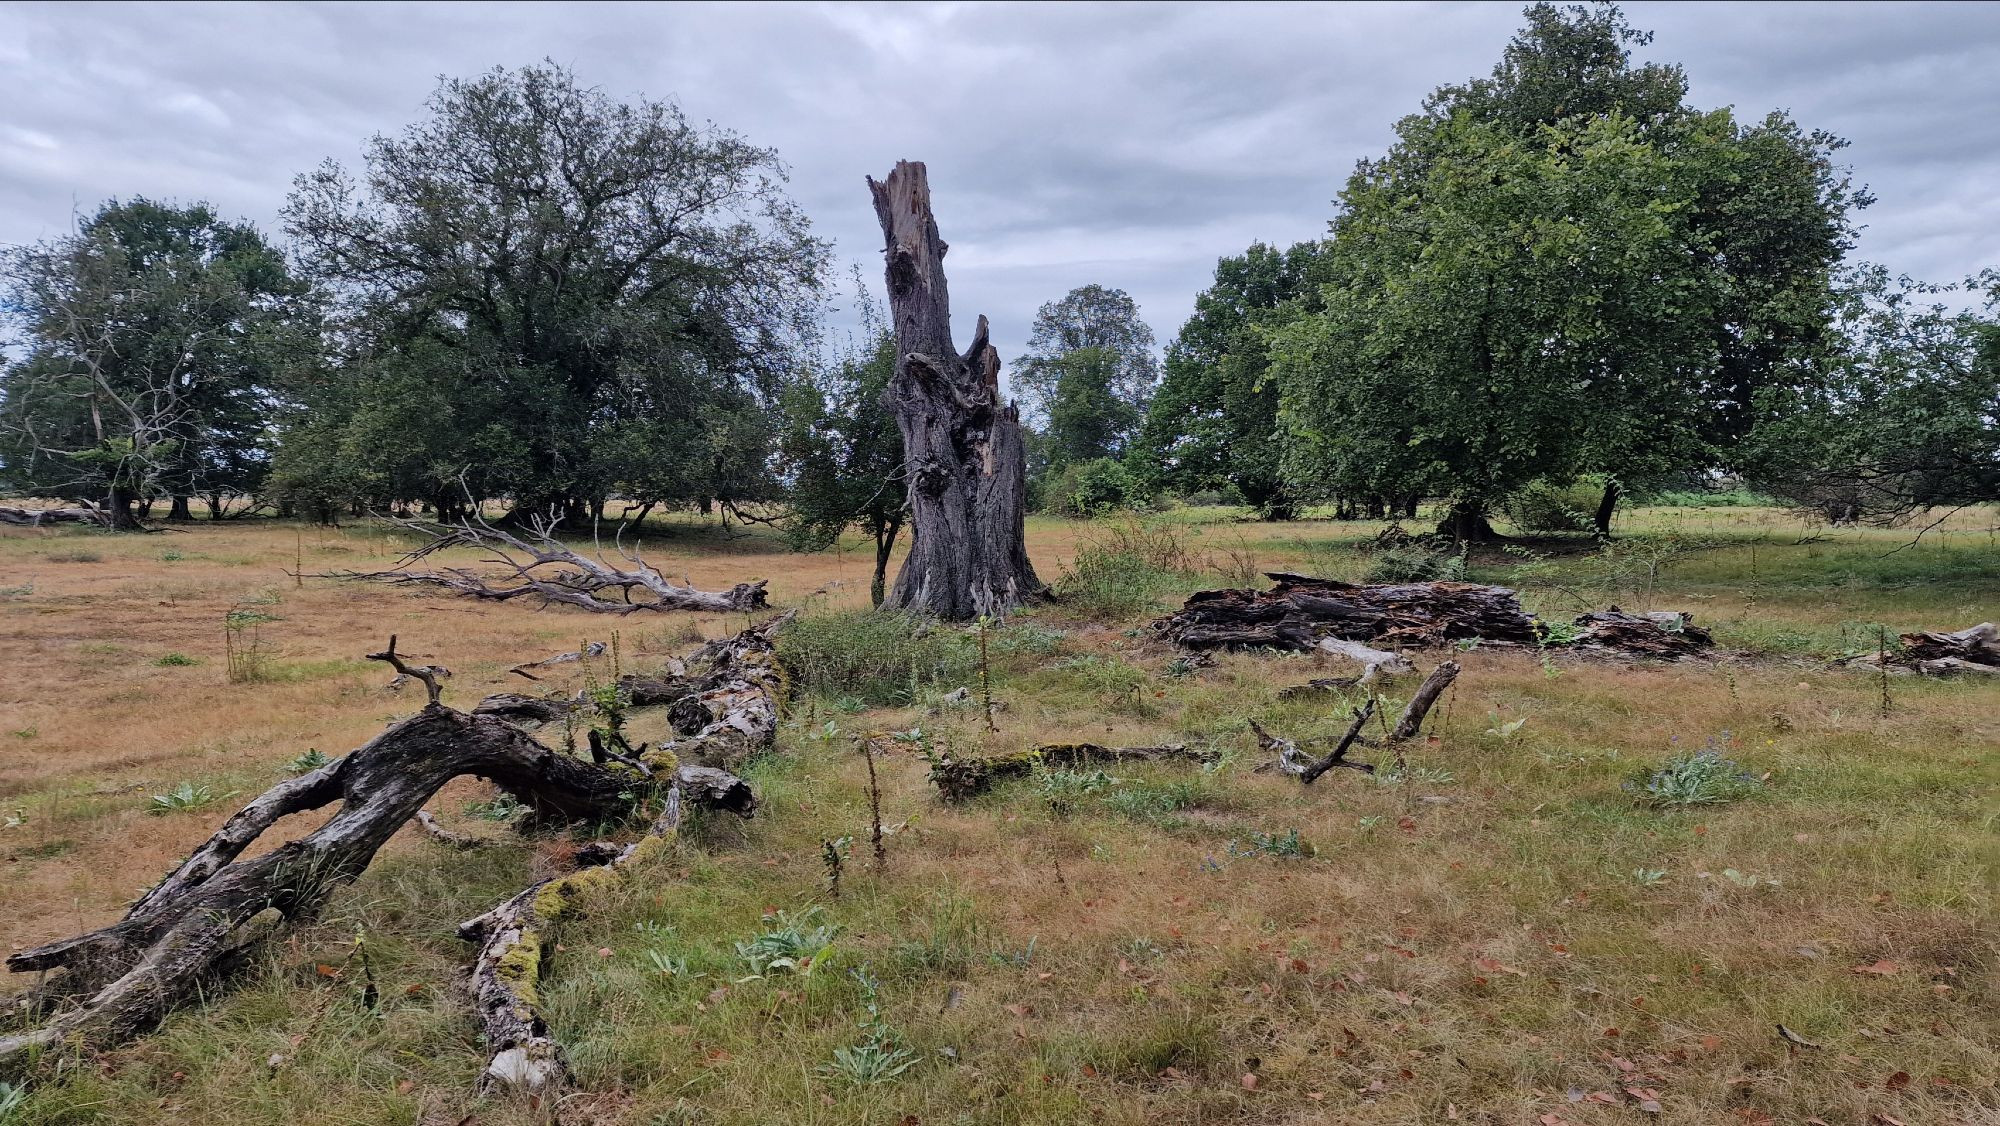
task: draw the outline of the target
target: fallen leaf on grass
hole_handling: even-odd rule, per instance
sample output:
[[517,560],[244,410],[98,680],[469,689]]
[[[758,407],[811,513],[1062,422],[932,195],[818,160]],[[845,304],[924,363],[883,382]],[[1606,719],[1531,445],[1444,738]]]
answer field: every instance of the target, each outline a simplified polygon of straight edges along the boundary
[[1900,967],[1896,962],[1888,960],[1878,960],[1872,964],[1852,967],[1851,972],[1859,974],[1866,974],[1882,976],[1894,974],[1900,971]]
[[1910,1085],[1911,1079],[1910,1075],[1904,1071],[1898,1071],[1884,1081],[1884,1088],[1890,1091],[1896,1091],[1904,1089]]
[[1259,1083],[1259,1077],[1253,1072],[1246,1072],[1240,1078],[1241,1086],[1247,1091],[1255,1091]]
[[1658,1114],[1662,1112],[1658,1091],[1650,1088],[1627,1087],[1623,1091],[1634,1100],[1641,1111],[1650,1114]]
[[1777,1031],[1781,1038],[1790,1044],[1800,1047],[1812,1049],[1819,1049],[1823,1045],[1804,1039],[1781,1023],[1776,1025]]

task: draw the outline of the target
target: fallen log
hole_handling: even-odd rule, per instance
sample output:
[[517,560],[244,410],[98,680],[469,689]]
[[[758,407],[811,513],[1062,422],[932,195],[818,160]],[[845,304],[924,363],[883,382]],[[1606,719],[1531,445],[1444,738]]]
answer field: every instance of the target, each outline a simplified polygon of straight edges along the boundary
[[538,669],[545,670],[563,664],[580,662],[601,656],[608,650],[607,642],[587,642],[580,650],[561,653],[536,661],[526,662],[513,666],[508,670],[510,674],[517,675],[529,680],[540,680],[529,670]]
[[[1521,607],[1517,594],[1509,588],[1457,582],[1363,585],[1276,572],[1267,575],[1277,584],[1268,591],[1214,590],[1191,595],[1180,610],[1156,620],[1152,627],[1175,645],[1192,650],[1263,648],[1325,651],[1361,660],[1365,670],[1355,683],[1368,684],[1378,675],[1403,671],[1400,657],[1378,646],[1435,646],[1463,640],[1506,646],[1572,647],[1667,659],[1692,656],[1713,646],[1713,638],[1682,613],[1629,614],[1616,608],[1582,615],[1560,635]],[[1285,690],[1293,697],[1319,692],[1319,681]],[[1329,680],[1328,687],[1348,686]]]
[[[599,554],[595,558],[573,550],[554,537],[555,523],[536,525],[524,538],[476,519],[454,525],[395,519],[395,525],[430,536],[428,543],[404,555],[391,569],[372,572],[335,572],[319,576],[402,585],[430,585],[489,602],[529,597],[544,605],[563,604],[594,612],[624,615],[642,611],[746,612],[768,607],[767,580],[739,583],[725,591],[701,591],[689,580],[677,585],[622,544],[622,529],[613,544],[628,566],[614,566]],[[485,550],[484,563],[506,570],[505,577],[497,582],[469,568],[413,569],[416,564],[443,550],[461,545]],[[650,600],[632,601],[634,592],[650,596]]]
[[1353,722],[1332,751],[1321,759],[1304,767],[1297,773],[1302,784],[1310,785],[1330,769],[1337,767],[1346,767],[1373,774],[1373,765],[1348,762],[1345,756],[1359,737],[1363,728],[1376,709],[1377,700],[1371,696],[1360,709],[1353,710]]
[[1321,638],[1316,647],[1323,651],[1355,660],[1363,664],[1364,669],[1354,683],[1361,686],[1372,684],[1379,676],[1393,676],[1411,674],[1416,671],[1415,665],[1402,655],[1373,648],[1356,641],[1333,637]]
[[1029,775],[1039,766],[1078,767],[1101,763],[1180,760],[1207,763],[1215,761],[1215,753],[1178,743],[1117,748],[1088,743],[1051,744],[1005,755],[984,758],[942,759],[932,765],[930,778],[946,802],[959,803],[985,793],[1001,780]]
[[1713,637],[1708,631],[1693,624],[1691,615],[1681,612],[1627,613],[1614,605],[1606,611],[1586,613],[1577,617],[1573,624],[1580,629],[1574,639],[1563,644],[1574,647],[1612,650],[1627,655],[1671,659],[1693,656],[1713,647]]
[[1522,609],[1514,590],[1468,583],[1440,582],[1387,585],[1360,585],[1278,572],[1267,575],[1277,584],[1270,591],[1220,590],[1200,592],[1189,597],[1181,610],[1153,622],[1154,628],[1180,647],[1197,650],[1262,647],[1293,650],[1313,650],[1325,639],[1422,646],[1469,638],[1532,645],[1538,638],[1537,621]]
[[[431,698],[422,712],[392,725],[368,744],[310,773],[283,781],[241,809],[198,849],[130,907],[119,921],[93,931],[8,956],[10,972],[55,972],[13,1006],[30,1027],[0,1037],[0,1074],[19,1072],[50,1052],[116,1044],[157,1023],[171,1009],[202,994],[265,938],[315,918],[336,889],[360,876],[382,846],[450,780],[467,774],[488,779],[526,806],[534,823],[612,820],[625,816],[652,791],[634,771],[595,764],[549,749],[497,716],[461,713],[440,703],[437,677],[404,662],[391,646],[372,656],[425,683]],[[695,738],[646,755],[656,778],[671,778],[670,788],[696,804],[751,817],[757,803],[747,784],[726,770],[698,762],[683,763],[673,748],[699,749],[703,739],[725,744],[738,755],[742,744],[775,737],[775,704],[746,710],[770,717],[766,729],[732,715]],[[242,854],[281,819],[336,803],[340,806],[324,824],[306,836],[247,860]],[[788,615],[732,638],[745,653],[732,663],[747,677]]]
[[103,526],[107,523],[102,513],[94,509],[81,507],[65,507],[35,508],[16,506],[0,506],[0,525],[25,526],[42,526],[68,524]]
[[1838,662],[1843,666],[1881,669],[1885,663],[1889,673],[1939,676],[1962,675],[2000,675],[2000,626],[1988,622],[1950,633],[1920,631],[1900,634],[1901,650],[1866,654]]

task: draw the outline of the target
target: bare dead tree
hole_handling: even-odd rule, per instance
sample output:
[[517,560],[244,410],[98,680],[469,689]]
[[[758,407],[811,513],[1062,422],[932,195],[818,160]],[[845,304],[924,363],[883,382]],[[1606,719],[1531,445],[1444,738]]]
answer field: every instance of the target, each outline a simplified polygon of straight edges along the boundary
[[898,352],[897,367],[884,399],[896,416],[904,447],[913,540],[909,554],[883,607],[925,613],[956,622],[1001,615],[1044,592],[1025,549],[1026,457],[1018,409],[1001,398],[998,379],[1000,363],[982,315],[969,348],[958,354],[952,341],[948,289],[941,263],[947,249],[933,217],[925,164],[900,160],[883,181],[868,181],[885,242],[887,287]]
[[[638,543],[627,549],[621,524],[611,543],[623,565],[608,562],[601,539],[594,555],[576,551],[555,538],[559,520],[536,522],[519,534],[495,526],[475,516],[454,524],[392,518],[391,524],[428,536],[428,542],[402,556],[391,569],[372,572],[337,572],[322,576],[393,584],[438,586],[480,600],[498,601],[525,598],[542,603],[568,605],[593,612],[623,615],[644,611],[744,612],[768,607],[767,580],[739,583],[725,591],[701,591],[688,578],[678,585],[641,557]],[[419,564],[455,546],[483,550],[482,562],[504,573],[498,580],[469,567],[417,568]]]

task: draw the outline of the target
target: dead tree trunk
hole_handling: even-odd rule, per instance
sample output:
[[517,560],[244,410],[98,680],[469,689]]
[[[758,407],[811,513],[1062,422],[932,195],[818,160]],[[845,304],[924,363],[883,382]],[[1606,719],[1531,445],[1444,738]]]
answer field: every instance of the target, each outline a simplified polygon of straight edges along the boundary
[[980,316],[971,346],[961,356],[952,342],[948,291],[941,261],[947,249],[933,216],[924,164],[902,160],[882,182],[868,180],[886,244],[886,275],[899,359],[884,401],[896,415],[905,450],[912,529],[911,550],[885,603],[885,608],[921,612],[951,621],[1003,614],[1044,591],[1025,551],[1024,522],[1026,495],[1025,449],[1017,408],[1003,401],[998,387],[999,357],[988,341],[987,318]]

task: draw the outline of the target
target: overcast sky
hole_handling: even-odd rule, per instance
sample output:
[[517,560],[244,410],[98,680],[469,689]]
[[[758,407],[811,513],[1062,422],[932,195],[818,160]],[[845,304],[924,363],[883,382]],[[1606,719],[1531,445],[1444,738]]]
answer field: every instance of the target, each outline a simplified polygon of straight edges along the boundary
[[[366,137],[414,121],[437,78],[552,57],[615,96],[672,97],[687,111],[778,149],[792,171],[791,190],[843,261],[861,261],[880,288],[880,237],[862,180],[902,158],[928,161],[963,346],[974,314],[988,313],[1005,361],[1018,356],[1036,307],[1090,281],[1131,291],[1163,343],[1174,334],[1219,257],[1261,240],[1282,244],[1319,235],[1353,161],[1386,148],[1393,123],[1434,87],[1488,72],[1519,21],[1520,4],[1282,5],[404,4],[0,4],[0,244],[54,236],[107,196],[203,199],[271,228],[293,175],[331,157],[353,166]],[[1854,142],[1845,155],[1877,196],[1858,254],[1940,282],[2000,263],[2000,4],[1670,4],[1632,3],[1631,20],[1658,33],[1646,56],[1685,64],[1697,106],[1733,105],[1746,118],[1778,107]]]

